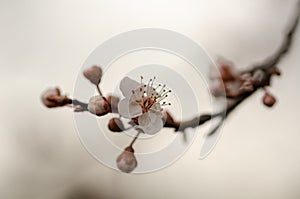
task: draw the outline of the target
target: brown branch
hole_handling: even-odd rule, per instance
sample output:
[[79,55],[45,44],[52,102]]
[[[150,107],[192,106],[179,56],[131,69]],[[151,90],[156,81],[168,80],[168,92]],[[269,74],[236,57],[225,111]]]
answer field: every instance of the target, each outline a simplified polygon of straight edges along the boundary
[[[257,72],[261,72],[263,75],[259,81],[252,82],[253,89],[249,91],[245,90],[240,91],[233,93],[225,93],[225,97],[228,99],[226,108],[225,109],[213,114],[203,114],[190,120],[186,121],[175,121],[168,111],[166,113],[164,119],[165,120],[164,127],[168,128],[172,128],[176,131],[184,132],[188,128],[195,128],[207,122],[217,118],[221,118],[220,122],[207,134],[211,135],[219,129],[223,122],[228,116],[231,113],[243,102],[258,90],[265,87],[270,85],[271,79],[274,75],[279,75],[280,73],[277,68],[277,65],[284,56],[288,53],[291,48],[292,42],[299,22],[300,8],[300,0],[297,5],[297,10],[295,18],[290,28],[286,34],[285,33],[284,39],[279,49],[271,56],[261,63],[257,65],[253,66],[248,69],[244,70],[239,73],[239,78],[246,74],[253,75]],[[117,107],[120,98],[113,96],[108,96],[108,102],[113,113],[118,112]],[[77,105],[82,107],[81,111],[88,111],[88,104],[81,102],[73,98],[72,103],[75,107]],[[97,83],[96,85],[97,90],[102,97],[102,93]],[[228,80],[223,79],[223,83]]]
[[72,102],[73,105],[76,106],[78,105],[82,107],[83,110],[81,111],[88,111],[88,107],[87,109],[88,105],[88,104],[85,103],[75,99],[73,99]]
[[244,70],[240,72],[240,76],[247,73],[253,75],[256,71],[261,70],[264,74],[261,81],[257,82],[253,84],[253,91],[244,92],[240,95],[234,98],[230,98],[230,103],[227,103],[227,107],[223,110],[218,113],[214,114],[204,114],[187,121],[179,122],[174,120],[172,116],[167,112],[165,118],[165,123],[164,127],[173,128],[177,131],[183,132],[187,128],[194,128],[200,126],[206,122],[216,118],[220,116],[222,120],[207,134],[211,135],[219,129],[222,124],[223,120],[225,120],[228,116],[231,113],[243,102],[258,90],[265,87],[270,85],[271,80],[272,76],[281,74],[277,70],[277,65],[280,61],[287,53],[291,48],[292,42],[299,22],[300,10],[300,0],[297,5],[295,18],[290,28],[286,34],[282,43],[279,49],[269,58],[264,61],[260,64],[255,66],[249,67],[251,69]]

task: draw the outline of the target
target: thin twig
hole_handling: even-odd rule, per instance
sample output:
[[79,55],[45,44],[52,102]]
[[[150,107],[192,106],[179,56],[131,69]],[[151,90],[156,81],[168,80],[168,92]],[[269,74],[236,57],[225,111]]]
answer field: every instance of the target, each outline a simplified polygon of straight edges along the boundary
[[140,134],[142,133],[142,130],[141,129],[137,129],[138,132],[134,138],[129,145],[129,147],[132,147],[135,142]]
[[104,96],[103,95],[100,88],[99,83],[96,87],[98,92],[100,96]]

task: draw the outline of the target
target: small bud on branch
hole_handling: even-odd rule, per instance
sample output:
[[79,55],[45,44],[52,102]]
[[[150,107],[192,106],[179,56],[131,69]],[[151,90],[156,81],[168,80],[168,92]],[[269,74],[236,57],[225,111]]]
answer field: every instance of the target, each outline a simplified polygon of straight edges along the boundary
[[67,105],[72,103],[72,100],[67,97],[68,96],[62,95],[58,87],[54,87],[56,88],[49,88],[44,91],[41,96],[41,99],[44,105],[49,108],[59,107]]
[[105,97],[99,96],[95,96],[91,97],[88,104],[88,108],[89,112],[98,116],[102,116],[105,115],[110,112],[110,106]]
[[93,66],[83,71],[83,75],[89,80],[90,80],[90,82],[97,86],[100,82],[102,77],[102,69],[98,66]]
[[118,157],[117,160],[117,166],[122,172],[129,173],[134,170],[137,166],[137,162],[136,158],[134,154],[134,150],[132,146],[130,146],[126,148],[125,149]]

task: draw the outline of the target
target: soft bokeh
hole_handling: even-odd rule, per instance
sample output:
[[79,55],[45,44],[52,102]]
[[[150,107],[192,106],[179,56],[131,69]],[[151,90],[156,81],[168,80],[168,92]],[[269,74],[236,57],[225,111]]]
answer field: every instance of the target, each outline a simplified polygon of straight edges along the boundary
[[[226,123],[223,129],[223,135],[212,154],[203,160],[198,160],[202,136],[198,136],[193,145],[182,158],[166,169],[146,175],[128,175],[110,169],[100,164],[89,155],[81,145],[76,132],[72,112],[66,108],[49,110],[42,105],[39,98],[40,94],[47,86],[58,85],[71,95],[76,78],[82,62],[96,46],[114,35],[137,28],[150,27],[169,29],[186,35],[202,45],[213,55],[221,55],[235,62],[236,66],[242,68],[266,58],[279,47],[283,34],[293,15],[296,0],[210,0],[133,0],[129,1],[115,0],[96,0],[92,1],[66,0],[55,1],[45,0],[0,0],[0,7],[0,105],[0,149],[0,199],[46,199],[143,198],[147,199],[160,198],[179,199],[183,198],[230,199],[250,198],[263,199],[298,199],[300,195],[299,185],[300,181],[300,151],[299,104],[300,67],[299,69],[300,32],[296,32],[296,39],[290,53],[280,64],[283,75],[273,81],[272,91],[278,98],[278,104],[271,110],[261,104],[262,92],[258,92],[238,108]],[[205,133],[200,129],[199,134]]]

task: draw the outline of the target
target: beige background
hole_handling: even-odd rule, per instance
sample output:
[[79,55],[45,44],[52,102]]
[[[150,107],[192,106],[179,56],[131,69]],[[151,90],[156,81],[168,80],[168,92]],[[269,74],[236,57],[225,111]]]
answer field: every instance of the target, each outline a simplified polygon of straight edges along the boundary
[[270,55],[280,44],[286,26],[293,15],[295,0],[214,0],[210,1],[198,0],[134,0],[130,1],[112,0],[78,1],[0,0],[0,90],[0,147],[0,199],[19,199],[118,198],[168,198],[245,199],[249,198],[296,199],[300,197],[299,185],[300,181],[300,148],[299,105],[299,61],[300,41],[298,32],[291,52],[279,65],[283,73],[282,77],[274,79],[272,89],[280,102],[272,109],[266,109],[261,103],[262,92],[258,93],[239,107],[226,123],[223,129],[223,135],[212,154],[204,160],[198,160],[201,135],[181,159],[166,169],[148,175],[126,175],[104,167],[92,158],[81,145],[74,127],[73,114],[70,110],[64,109],[48,110],[40,104],[39,95],[46,86],[59,85],[70,94],[81,64],[91,51],[99,44],[112,36],[129,30],[146,27],[164,28],[177,31],[188,36],[205,47],[211,54],[223,56],[234,61],[238,67],[245,67]]

